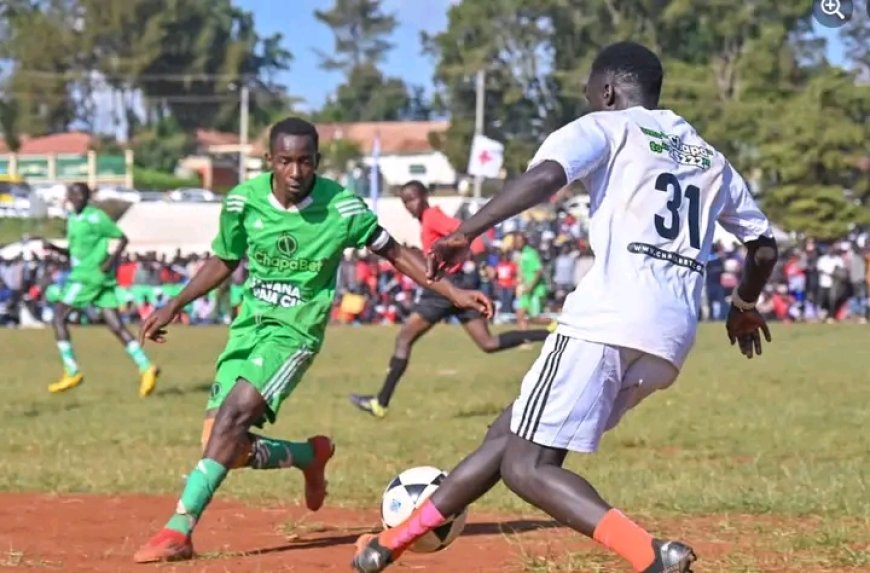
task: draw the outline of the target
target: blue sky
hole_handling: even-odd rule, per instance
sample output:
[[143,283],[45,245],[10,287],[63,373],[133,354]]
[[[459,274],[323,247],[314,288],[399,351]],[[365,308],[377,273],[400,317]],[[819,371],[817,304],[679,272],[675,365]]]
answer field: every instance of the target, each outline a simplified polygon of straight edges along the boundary
[[[333,0],[236,0],[234,4],[253,13],[258,32],[263,36],[282,31],[284,38],[283,46],[293,53],[294,59],[290,70],[279,75],[279,81],[288,87],[291,94],[304,98],[307,107],[318,108],[342,81],[341,74],[323,71],[319,67],[319,58],[314,51],[315,47],[328,53],[333,49],[333,37],[330,29],[315,18],[315,9],[325,10],[332,6]],[[420,32],[439,32],[447,27],[447,11],[453,0],[384,0],[383,7],[386,12],[395,14],[398,22],[392,38],[395,45],[382,67],[387,74],[402,77],[408,84],[425,86],[428,93],[434,65],[430,58],[421,54]]]
[[[340,74],[322,71],[319,67],[319,59],[314,51],[315,47],[328,52],[333,48],[333,39],[330,29],[314,17],[315,9],[327,9],[333,4],[332,0],[235,0],[238,6],[253,13],[258,31],[262,36],[281,31],[284,35],[284,46],[294,54],[294,60],[290,70],[279,75],[278,80],[288,87],[291,94],[303,97],[307,108],[318,108],[342,81]],[[434,63],[421,53],[420,33],[424,31],[432,33],[445,29],[447,25],[447,10],[454,0],[383,0],[384,11],[396,14],[398,25],[392,37],[395,46],[382,67],[388,75],[402,77],[408,84],[424,86],[430,92]],[[828,56],[833,63],[843,62],[843,51],[834,30],[818,27],[818,32],[828,39]]]

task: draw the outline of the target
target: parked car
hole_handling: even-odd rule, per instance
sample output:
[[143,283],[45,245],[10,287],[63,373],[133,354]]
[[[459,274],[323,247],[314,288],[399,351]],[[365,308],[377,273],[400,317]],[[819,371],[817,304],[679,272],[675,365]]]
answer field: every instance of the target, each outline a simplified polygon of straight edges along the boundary
[[179,188],[169,193],[169,200],[175,202],[193,202],[197,203],[206,202],[219,202],[221,197],[209,190],[197,188]]

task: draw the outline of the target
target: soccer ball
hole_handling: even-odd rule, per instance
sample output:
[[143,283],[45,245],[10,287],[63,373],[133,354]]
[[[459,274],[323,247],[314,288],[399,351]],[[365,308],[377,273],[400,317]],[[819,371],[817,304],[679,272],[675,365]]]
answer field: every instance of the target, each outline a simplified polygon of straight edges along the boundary
[[[447,474],[438,468],[427,466],[408,468],[393,479],[386,488],[382,497],[382,521],[385,528],[395,527],[402,523],[436,491]],[[467,508],[458,515],[452,516],[447,522],[420,538],[409,550],[418,553],[429,553],[439,551],[445,548],[460,535],[465,526],[467,515]]]

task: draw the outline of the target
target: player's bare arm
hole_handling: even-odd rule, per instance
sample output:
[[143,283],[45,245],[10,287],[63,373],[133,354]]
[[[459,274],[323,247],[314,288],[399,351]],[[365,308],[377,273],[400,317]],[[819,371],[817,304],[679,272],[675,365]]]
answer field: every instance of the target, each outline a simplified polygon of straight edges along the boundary
[[116,248],[100,267],[103,272],[107,272],[117,264],[122,254],[129,242],[127,235],[123,235],[118,238],[118,243]]
[[430,289],[449,299],[458,307],[478,310],[488,318],[493,315],[493,308],[492,303],[482,292],[459,289],[448,281],[442,280],[431,282],[427,280],[426,264],[421,251],[403,246],[390,237],[386,245],[380,249],[372,249],[376,254],[390,261],[398,271],[408,276],[420,285]]
[[564,168],[555,161],[545,161],[507,183],[501,190],[474,215],[462,223],[457,231],[469,238],[469,242],[494,226],[546,200],[567,184]]
[[778,258],[778,249],[775,239],[768,237],[762,237],[746,243],[747,252],[741,281],[732,298],[732,304],[726,324],[727,333],[732,345],[738,343],[741,353],[751,359],[755,354],[762,355],[761,336],[762,332],[767,342],[771,342],[772,338],[765,320],[754,306],[770,276]]
[[445,269],[460,263],[467,257],[472,240],[494,226],[540,203],[556,193],[568,183],[563,167],[556,162],[547,160],[541,163],[514,179],[507,182],[502,190],[498,193],[475,214],[461,224],[457,231],[437,241],[433,246],[427,260],[427,278],[434,279]]
[[161,344],[165,341],[165,326],[171,322],[175,317],[186,305],[216,288],[229,277],[240,262],[227,260],[212,256],[206,262],[181,292],[170,300],[166,306],[154,312],[142,323],[139,333],[139,340],[141,345],[147,338]]

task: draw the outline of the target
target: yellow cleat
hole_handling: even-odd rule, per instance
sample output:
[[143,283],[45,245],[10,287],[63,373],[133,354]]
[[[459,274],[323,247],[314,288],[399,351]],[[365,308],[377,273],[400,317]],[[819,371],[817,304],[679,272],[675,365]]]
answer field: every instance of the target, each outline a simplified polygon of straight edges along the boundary
[[553,319],[547,327],[547,331],[551,333],[553,333],[556,331],[559,324],[558,320]]
[[388,409],[380,404],[377,397],[368,395],[351,394],[350,401],[359,409],[368,413],[377,418],[384,418],[387,414]]
[[144,398],[150,395],[156,387],[158,377],[160,373],[160,369],[153,365],[141,374],[140,379],[139,396]]
[[369,405],[371,414],[378,418],[384,418],[387,414],[388,409],[380,404],[376,398],[371,400]]
[[65,374],[62,377],[58,382],[51,384],[48,387],[49,392],[54,393],[58,393],[66,391],[76,387],[84,382],[83,374],[78,373],[73,375]]

